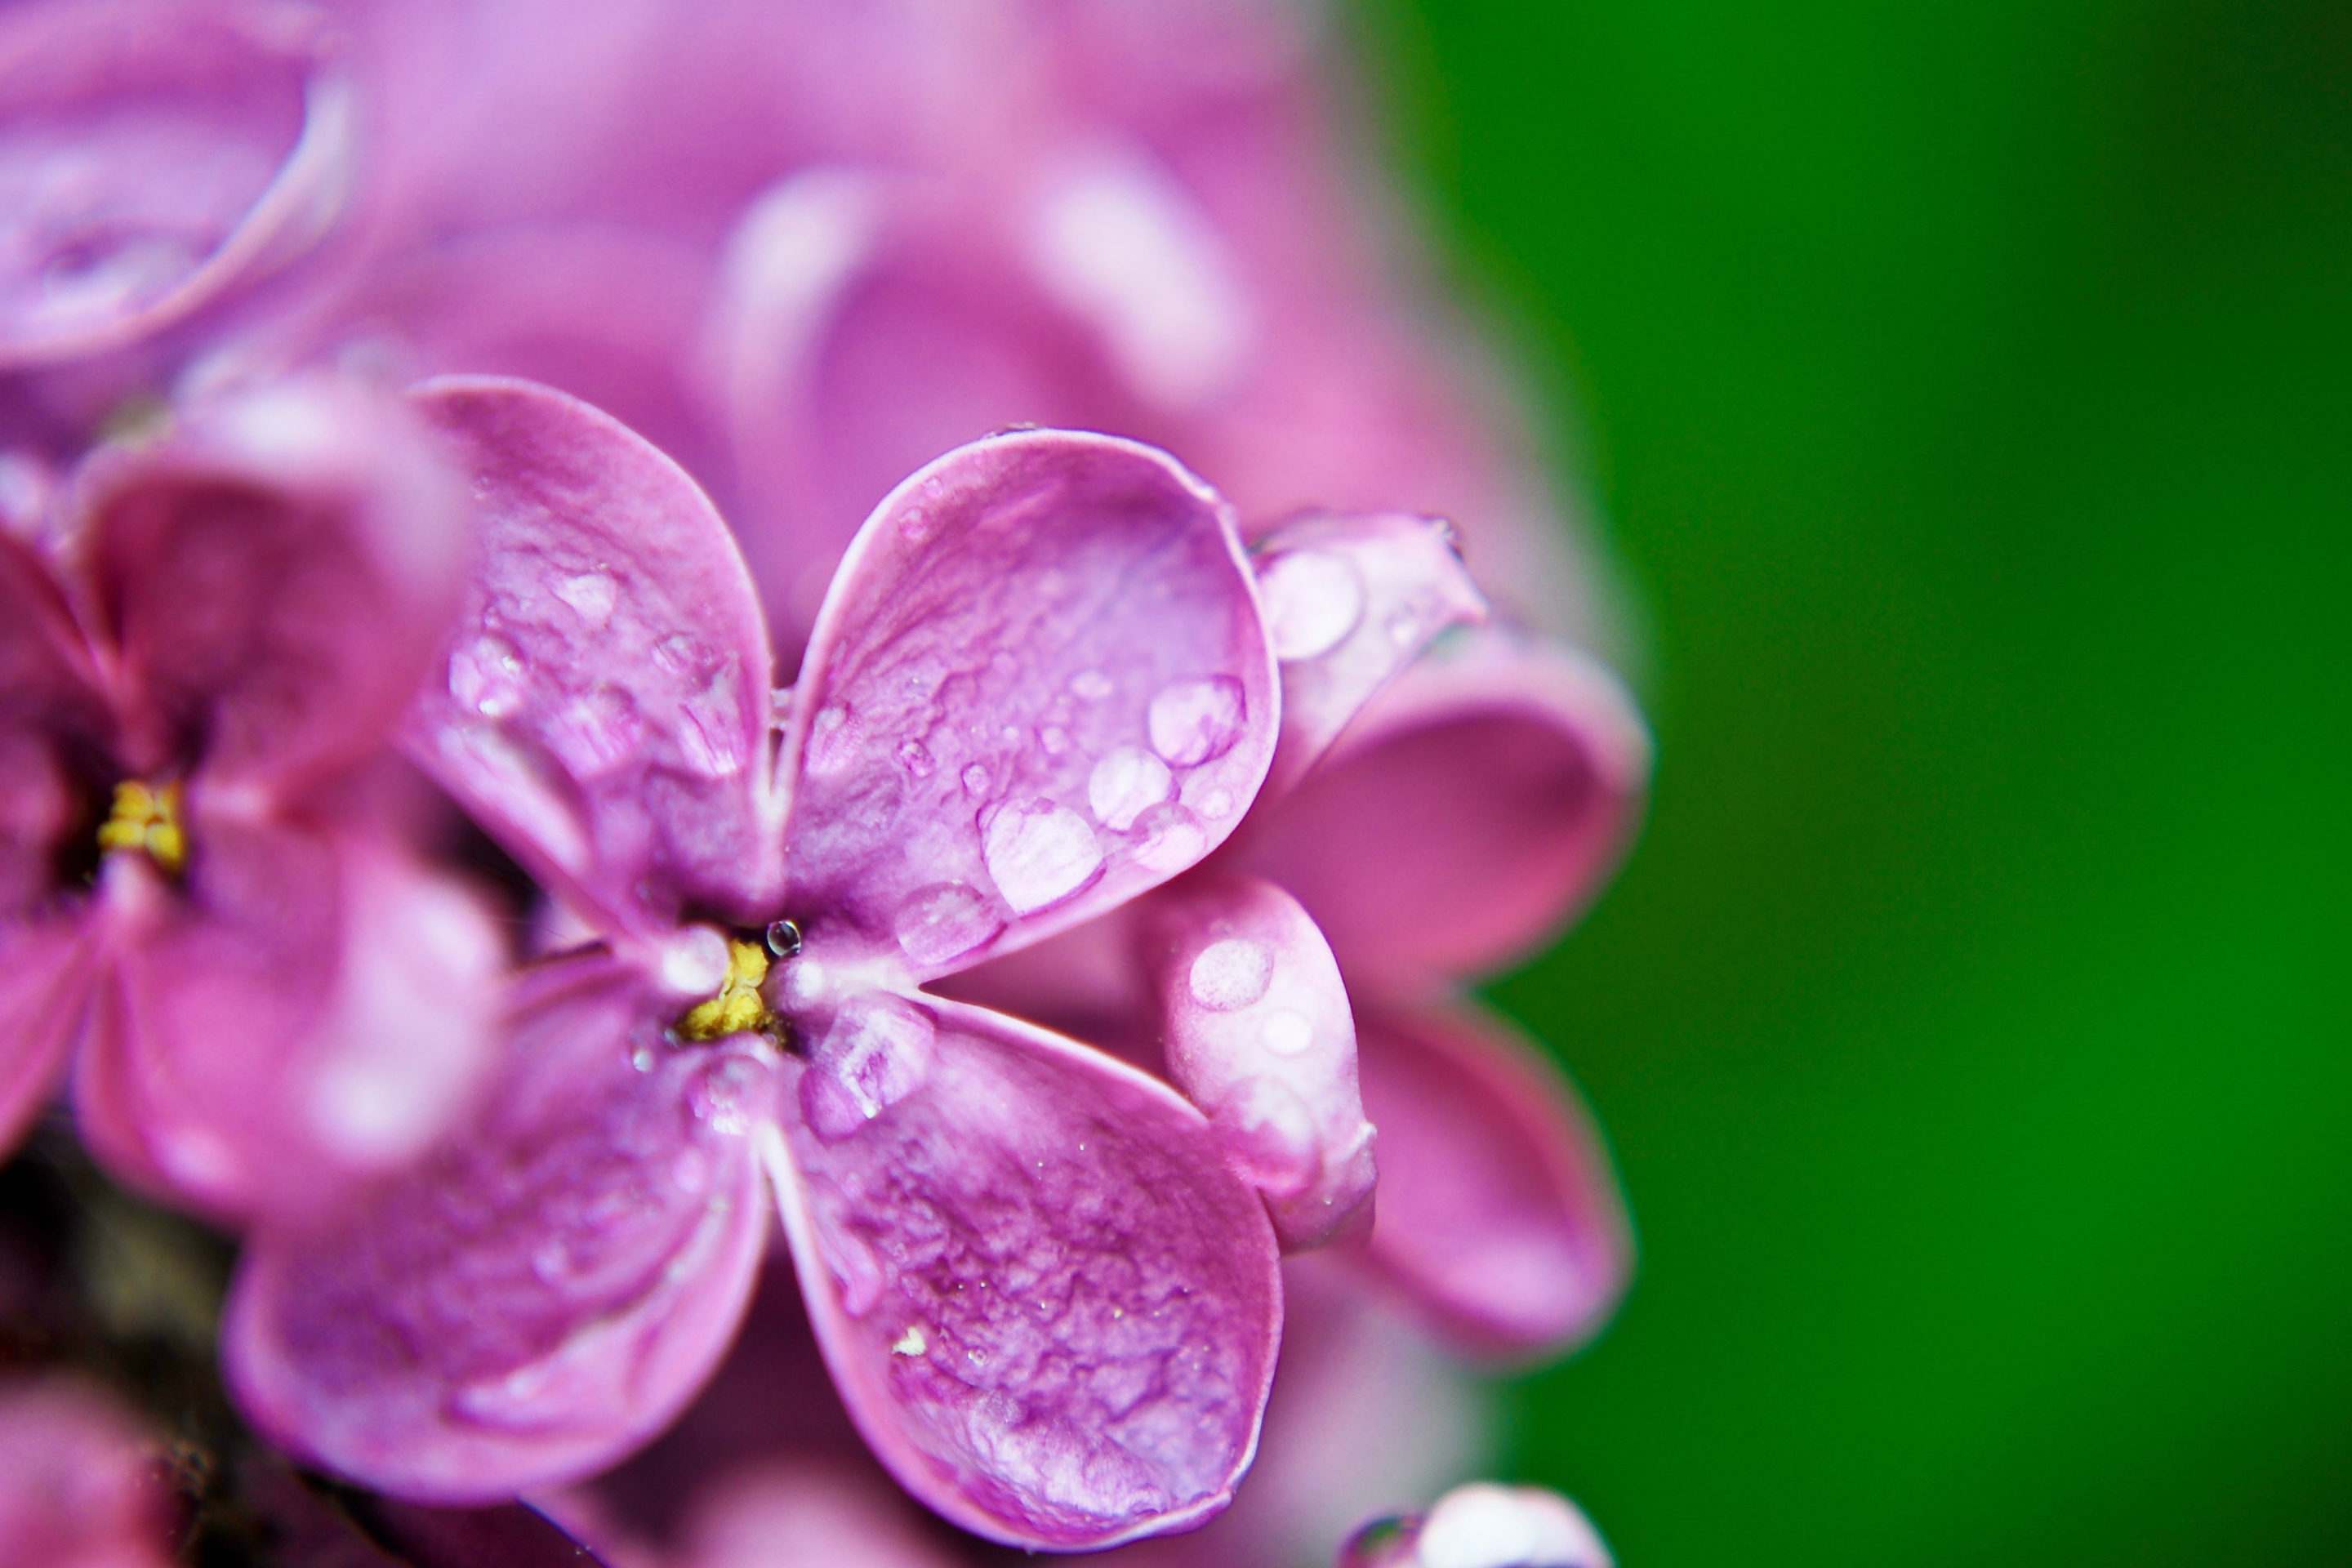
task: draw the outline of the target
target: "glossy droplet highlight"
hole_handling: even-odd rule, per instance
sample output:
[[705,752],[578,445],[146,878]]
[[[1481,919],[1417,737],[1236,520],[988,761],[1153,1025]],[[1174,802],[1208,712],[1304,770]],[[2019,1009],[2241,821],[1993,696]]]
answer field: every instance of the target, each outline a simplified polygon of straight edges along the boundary
[[1152,748],[1171,764],[1183,768],[1197,765],[1224,754],[1239,740],[1245,719],[1245,698],[1239,680],[1223,675],[1175,683],[1154,696],[1148,711],[1148,731]]
[[1113,831],[1126,832],[1144,811],[1168,801],[1175,786],[1171,771],[1160,758],[1138,746],[1119,746],[1095,763],[1088,779],[1088,805],[1097,821]]
[[618,686],[604,682],[572,700],[547,730],[548,742],[573,774],[584,779],[596,778],[621,766],[636,753],[642,739],[642,726],[633,697]]
[[1268,1051],[1281,1057],[1294,1057],[1305,1052],[1313,1042],[1314,1033],[1311,1022],[1304,1014],[1291,1008],[1279,1008],[1265,1018],[1260,1031],[1261,1042]]
[[520,709],[526,694],[525,666],[518,649],[510,642],[494,633],[484,633],[470,644],[453,651],[448,663],[448,689],[453,699],[464,707],[491,720],[505,719]]
[[1339,556],[1316,551],[1295,551],[1278,557],[1265,569],[1260,578],[1273,645],[1278,659],[1295,660],[1317,658],[1337,647],[1356,626],[1364,610],[1365,592],[1355,565]]
[[741,711],[741,690],[734,669],[721,666],[700,689],[683,700],[677,736],[681,754],[689,770],[712,779],[730,777],[740,772],[747,761],[747,728]]
[[1274,954],[1265,943],[1245,938],[1227,938],[1212,943],[1196,956],[1189,972],[1188,987],[1197,1004],[1213,1011],[1226,1012],[1247,1006],[1261,999],[1269,988],[1274,968]]
[[1047,799],[1007,803],[982,823],[982,859],[1000,893],[1016,913],[1025,915],[1044,910],[1079,891],[1095,879],[1104,864],[1104,852],[1092,828],[1078,813]]
[[618,597],[618,585],[610,574],[598,570],[577,574],[559,580],[551,587],[555,596],[573,610],[589,630],[602,630],[611,620]]
[[1003,921],[991,900],[980,890],[963,882],[932,883],[908,895],[894,918],[893,932],[901,949],[919,967],[931,968],[961,957],[984,945],[1003,930]]
[[1110,695],[1115,689],[1114,683],[1100,669],[1090,668],[1078,672],[1071,678],[1068,684],[1071,691],[1084,701],[1097,701]]
[[850,1136],[928,1082],[936,1055],[936,1026],[929,1012],[895,995],[870,992],[844,1006],[815,1047],[800,1088],[803,1113],[812,1130],[830,1142]]

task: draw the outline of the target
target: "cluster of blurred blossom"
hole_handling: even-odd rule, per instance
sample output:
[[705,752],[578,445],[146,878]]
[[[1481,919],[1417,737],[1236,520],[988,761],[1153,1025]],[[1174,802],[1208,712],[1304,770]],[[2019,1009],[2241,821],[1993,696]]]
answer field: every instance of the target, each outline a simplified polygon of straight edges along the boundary
[[940,1565],[1102,1548],[1134,1564],[1592,1568],[1608,1555],[1575,1509],[1550,1494],[1470,1485],[1488,1429],[1470,1369],[1558,1356],[1595,1331],[1626,1282],[1631,1241],[1605,1151],[1564,1078],[1465,988],[1553,938],[1615,868],[1646,785],[1646,733],[1594,648],[1603,609],[1493,373],[1421,279],[1335,98],[1326,18],[1299,0],[20,0],[0,5],[0,1562],[121,1568],[172,1560],[334,1563]]

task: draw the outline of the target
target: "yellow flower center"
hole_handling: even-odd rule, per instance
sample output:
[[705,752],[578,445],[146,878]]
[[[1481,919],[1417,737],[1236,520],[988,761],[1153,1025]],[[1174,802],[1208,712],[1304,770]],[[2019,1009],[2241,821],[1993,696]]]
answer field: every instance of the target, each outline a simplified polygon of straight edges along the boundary
[[98,843],[102,852],[131,851],[143,853],[166,874],[178,875],[185,867],[189,847],[182,819],[183,790],[177,781],[156,787],[133,779],[116,785],[110,816],[98,830]]
[[688,1011],[674,1028],[678,1037],[684,1041],[707,1042],[742,1033],[773,1034],[782,1024],[759,990],[770,969],[770,954],[760,943],[730,938],[729,973],[720,992]]

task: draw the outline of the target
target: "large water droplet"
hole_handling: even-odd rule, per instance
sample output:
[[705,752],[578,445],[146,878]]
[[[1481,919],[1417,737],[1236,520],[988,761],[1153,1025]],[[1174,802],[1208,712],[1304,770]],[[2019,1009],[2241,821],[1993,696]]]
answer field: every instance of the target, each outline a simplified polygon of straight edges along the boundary
[[605,682],[572,699],[547,727],[548,742],[575,775],[589,779],[614,770],[636,753],[643,731],[634,700],[625,689]]
[[1148,730],[1152,748],[1174,766],[1188,767],[1210,761],[1228,752],[1242,735],[1245,715],[1245,697],[1240,682],[1231,677],[1221,675],[1171,684],[1152,699],[1148,710]]
[[519,650],[503,637],[486,631],[470,644],[451,653],[448,668],[448,686],[452,697],[462,705],[489,719],[501,720],[520,710],[527,694],[526,669]]
[[555,596],[572,608],[590,630],[601,630],[609,623],[617,602],[618,585],[613,576],[602,570],[593,570],[558,580],[551,587]]
[[893,931],[901,948],[916,964],[928,968],[947,963],[976,950],[994,937],[1003,928],[1003,921],[988,896],[967,884],[950,881],[928,885],[910,893],[900,905],[894,919]]
[[1228,938],[1213,942],[1197,955],[1189,971],[1189,989],[1197,1004],[1213,1011],[1227,1012],[1248,1006],[1262,998],[1269,988],[1274,968],[1274,953],[1265,943],[1246,938]]
[[887,993],[868,993],[843,1006],[816,1046],[800,1084],[803,1110],[809,1125],[821,1138],[834,1142],[850,1135],[922,1087],[931,1073],[936,1053],[936,1026],[929,1011]]
[[1274,651],[1283,660],[1315,658],[1335,647],[1357,625],[1364,609],[1365,591],[1356,567],[1345,558],[1321,552],[1303,550],[1282,554],[1267,566],[1260,577]]
[[1141,813],[1168,800],[1173,789],[1173,774],[1160,758],[1139,747],[1129,745],[1114,749],[1097,763],[1088,779],[1088,804],[1098,822],[1114,831],[1126,832]]
[[1075,811],[1047,799],[1007,803],[982,823],[982,858],[1001,894],[1018,914],[1039,911],[1074,894],[1091,882],[1102,868],[1105,854],[1091,826]]

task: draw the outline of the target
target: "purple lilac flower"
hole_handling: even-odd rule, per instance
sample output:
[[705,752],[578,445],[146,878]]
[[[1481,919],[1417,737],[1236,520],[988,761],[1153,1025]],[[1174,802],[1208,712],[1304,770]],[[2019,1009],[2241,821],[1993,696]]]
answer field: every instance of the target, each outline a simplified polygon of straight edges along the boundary
[[163,434],[94,453],[63,489],[49,550],[0,536],[0,1138],[12,1142],[79,1040],[74,1094],[83,1135],[119,1177],[221,1219],[323,1202],[338,1184],[406,1161],[440,1132],[485,1058],[489,987],[502,945],[474,900],[419,864],[393,829],[366,772],[444,630],[465,561],[465,518],[437,455],[405,409],[328,383],[287,384],[182,410]]
[[57,1380],[0,1382],[0,1563],[46,1568],[163,1568],[170,1562],[171,1492],[163,1479],[157,1446],[108,1399],[79,1382]]
[[[1167,458],[1108,437],[1017,432],[955,451],[899,486],[859,536],[828,599],[772,758],[767,638],[751,584],[718,515],[677,466],[606,416],[527,383],[459,379],[424,392],[425,409],[469,451],[488,548],[447,671],[414,715],[415,752],[598,938],[520,975],[509,1006],[509,1066],[473,1125],[327,1231],[268,1230],[247,1248],[225,1332],[229,1374],[249,1415],[278,1441],[369,1484],[430,1501],[490,1498],[593,1472],[645,1442],[695,1394],[734,1334],[767,1237],[769,1182],[832,1377],[868,1444],[908,1489],[969,1530],[1022,1545],[1096,1546],[1195,1521],[1222,1507],[1254,1450],[1281,1310],[1273,1237],[1258,1198],[1228,1173],[1204,1120],[1160,1082],[1086,1047],[921,986],[1088,920],[1191,866],[1241,820],[1274,752],[1278,701],[1273,661],[1229,512]],[[1109,820],[1095,796],[1150,753],[1160,795]]]

